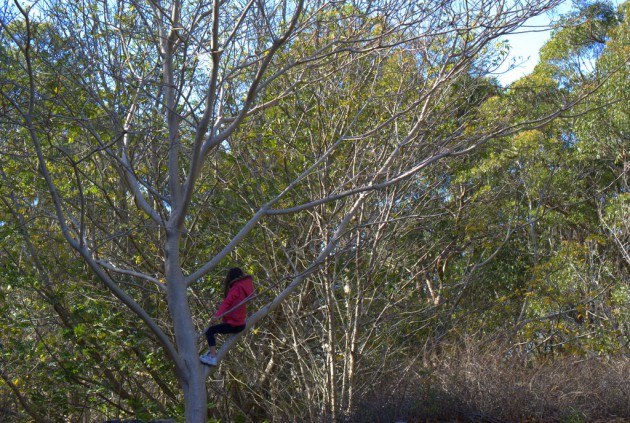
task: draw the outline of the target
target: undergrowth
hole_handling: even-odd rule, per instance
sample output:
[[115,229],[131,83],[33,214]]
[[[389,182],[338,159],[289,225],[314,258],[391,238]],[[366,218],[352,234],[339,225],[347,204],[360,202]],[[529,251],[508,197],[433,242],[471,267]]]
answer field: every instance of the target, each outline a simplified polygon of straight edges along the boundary
[[[363,399],[350,421],[390,422],[399,420],[408,422],[447,421],[510,422],[560,422],[630,421],[630,357],[589,357],[556,356],[535,359],[507,353],[498,347],[481,349],[470,344],[463,348],[456,348],[446,351],[424,353],[403,375],[388,375]],[[403,393],[400,388],[402,379],[406,385]]]

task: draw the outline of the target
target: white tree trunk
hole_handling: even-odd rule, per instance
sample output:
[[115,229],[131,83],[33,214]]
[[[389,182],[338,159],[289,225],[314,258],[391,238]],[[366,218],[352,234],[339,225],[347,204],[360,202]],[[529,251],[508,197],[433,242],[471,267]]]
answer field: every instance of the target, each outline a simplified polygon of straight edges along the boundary
[[180,230],[168,230],[165,251],[165,266],[167,281],[167,300],[180,362],[180,381],[184,397],[186,423],[205,423],[207,418],[207,402],[206,379],[205,374],[201,368],[205,366],[200,362],[198,354],[198,336],[194,326],[187,295],[188,289],[181,269],[179,252],[180,248]]

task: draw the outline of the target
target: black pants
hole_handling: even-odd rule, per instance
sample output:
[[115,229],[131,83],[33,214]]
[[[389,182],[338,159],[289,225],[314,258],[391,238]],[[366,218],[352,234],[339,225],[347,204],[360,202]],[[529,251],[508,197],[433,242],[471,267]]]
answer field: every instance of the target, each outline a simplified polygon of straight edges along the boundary
[[216,346],[216,340],[214,334],[233,334],[241,332],[245,329],[246,325],[238,326],[233,326],[226,323],[222,323],[217,325],[211,326],[205,333],[206,338],[210,347]]

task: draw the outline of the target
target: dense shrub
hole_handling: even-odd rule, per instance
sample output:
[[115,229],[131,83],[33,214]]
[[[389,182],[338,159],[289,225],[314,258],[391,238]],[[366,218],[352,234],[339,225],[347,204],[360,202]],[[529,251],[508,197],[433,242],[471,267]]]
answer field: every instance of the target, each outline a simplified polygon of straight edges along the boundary
[[625,356],[581,358],[575,357],[555,357],[551,359],[537,360],[507,354],[501,348],[482,349],[469,343],[468,347],[433,353],[424,353],[421,366],[409,368],[407,372],[399,377],[390,376],[375,387],[372,393],[362,401],[351,421],[389,422],[399,420],[410,422],[431,420],[454,421],[519,422],[523,421],[552,422],[630,421],[630,358]]

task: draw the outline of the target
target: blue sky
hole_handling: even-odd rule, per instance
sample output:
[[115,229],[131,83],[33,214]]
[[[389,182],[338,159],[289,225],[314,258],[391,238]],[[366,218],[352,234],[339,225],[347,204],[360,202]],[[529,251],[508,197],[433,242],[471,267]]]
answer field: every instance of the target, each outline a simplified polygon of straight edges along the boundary
[[[528,20],[517,32],[507,37],[511,47],[509,57],[501,71],[505,72],[497,75],[500,82],[504,85],[508,84],[531,72],[537,63],[539,58],[538,53],[543,44],[548,40],[551,34],[551,26],[558,17],[560,13],[565,13],[571,9],[571,2],[567,1],[555,10]],[[505,73],[506,66],[515,58],[517,66],[513,69]]]
[[[538,16],[527,21],[525,25],[518,32],[507,37],[511,47],[508,63],[514,57],[520,64],[511,71],[496,75],[503,85],[506,85],[521,77],[530,73],[538,62],[539,57],[538,53],[543,44],[548,40],[551,34],[550,26],[553,20],[557,19],[559,15],[567,12],[571,10],[571,1],[565,1],[561,6],[552,12],[547,14]],[[612,3],[617,6],[624,1],[613,0]]]

